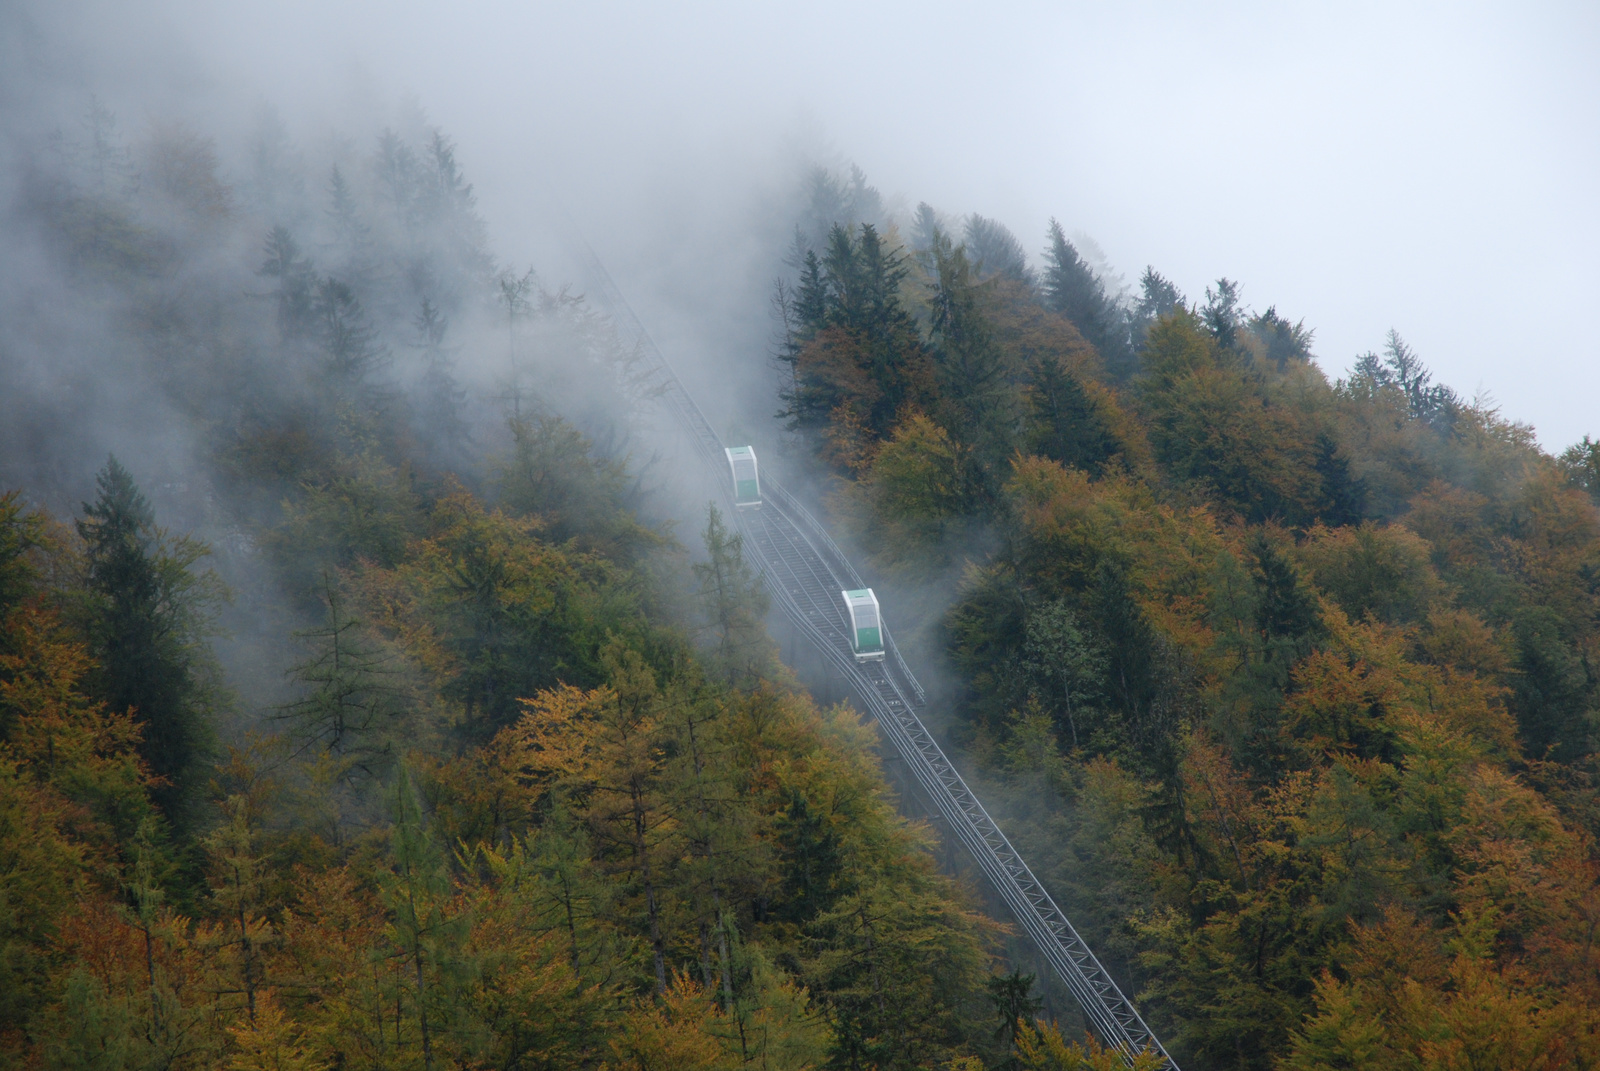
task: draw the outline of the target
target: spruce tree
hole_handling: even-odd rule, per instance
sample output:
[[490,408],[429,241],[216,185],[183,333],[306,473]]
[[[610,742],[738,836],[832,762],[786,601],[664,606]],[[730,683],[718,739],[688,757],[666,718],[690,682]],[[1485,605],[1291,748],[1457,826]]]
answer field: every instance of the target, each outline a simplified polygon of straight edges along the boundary
[[1314,467],[1322,481],[1322,502],[1317,518],[1330,527],[1359,524],[1364,517],[1367,494],[1365,481],[1351,474],[1348,461],[1340,452],[1337,442],[1327,433],[1322,433],[1315,441]]
[[1015,1055],[1017,1035],[1022,1028],[1031,1028],[1044,1002],[1031,995],[1036,976],[1013,970],[1010,974],[990,976],[987,983],[989,998],[998,1017],[994,1038],[1005,1055],[1000,1066],[1013,1071],[1023,1066]]
[[1098,476],[1107,460],[1117,452],[1118,447],[1079,378],[1063,366],[1056,357],[1046,354],[1035,363],[1028,398],[1031,421],[1027,445],[1033,452]]
[[470,442],[470,432],[462,411],[467,395],[456,380],[451,352],[443,344],[449,323],[438,307],[425,297],[412,324],[420,337],[417,345],[427,362],[420,384],[420,396],[415,406],[421,435],[433,445],[438,460],[445,464],[455,464],[465,460],[464,447]]
[[1244,314],[1240,306],[1240,287],[1238,283],[1224,277],[1218,279],[1216,288],[1206,287],[1207,304],[1201,311],[1201,319],[1223,349],[1231,348],[1236,344],[1237,332]]
[[1275,307],[1269,307],[1265,312],[1250,319],[1249,328],[1265,346],[1267,360],[1280,372],[1285,371],[1291,360],[1305,362],[1311,359],[1311,347],[1314,331],[1306,327],[1303,320],[1293,323],[1278,314]]
[[1156,322],[1185,306],[1185,298],[1179,289],[1151,266],[1147,266],[1140,280],[1141,294],[1134,306],[1131,316],[1131,329],[1132,341],[1136,349],[1143,350],[1149,332]]
[[1011,231],[998,221],[974,213],[966,219],[963,230],[964,244],[975,274],[981,278],[1004,277],[1023,283],[1033,283],[1033,273],[1027,266],[1025,252],[1020,242]]
[[1251,547],[1258,595],[1254,618],[1264,660],[1279,663],[1286,678],[1288,666],[1305,653],[1309,643],[1320,634],[1322,627],[1317,601],[1293,564],[1263,535],[1258,534]]
[[1129,339],[1127,314],[1106,292],[1103,283],[1066,237],[1059,223],[1052,219],[1047,233],[1046,266],[1039,281],[1046,307],[1068,319],[1099,352],[1108,372],[1117,379],[1126,379],[1134,370],[1134,357]]
[[360,303],[351,287],[331,277],[317,287],[316,308],[328,361],[327,370],[331,380],[337,384],[359,386],[382,359],[375,331],[367,320]]
[[276,303],[280,336],[286,341],[301,338],[311,331],[315,319],[317,274],[310,260],[302,256],[299,246],[288,229],[282,226],[275,226],[269,231],[264,248],[265,258],[256,274],[277,280]]
[[409,1031],[417,1040],[423,1071],[432,1071],[440,1033],[447,1033],[455,1016],[457,1001],[467,988],[463,947],[470,922],[453,899],[448,856],[428,830],[410,772],[402,768],[394,784],[394,807],[389,869],[378,874],[378,892],[390,915],[389,935],[397,962],[403,965],[404,987],[412,987],[405,1001],[416,1020]]
[[984,305],[986,285],[976,281],[964,247],[952,247],[949,238],[940,235],[933,248],[936,274],[931,297],[933,334],[937,342],[935,365],[949,412],[942,414],[959,440],[979,448],[982,459],[994,470],[1003,465],[1010,450],[1008,408],[1011,391],[1005,372],[1005,355]]
[[99,493],[94,503],[86,503],[76,528],[86,547],[84,623],[98,666],[92,682],[97,697],[115,711],[132,710],[144,733],[140,751],[159,781],[151,794],[171,820],[181,828],[202,782],[215,739],[209,717],[211,696],[202,675],[201,637],[212,597],[210,573],[199,577],[192,569],[209,551],[201,542],[185,538],[172,539],[154,525],[154,513],[132,478],[113,456],[96,479]]

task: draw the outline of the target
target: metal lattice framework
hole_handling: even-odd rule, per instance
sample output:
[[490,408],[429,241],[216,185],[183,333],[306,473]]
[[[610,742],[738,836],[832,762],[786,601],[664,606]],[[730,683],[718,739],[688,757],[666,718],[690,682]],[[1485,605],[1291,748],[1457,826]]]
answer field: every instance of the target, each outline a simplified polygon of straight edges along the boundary
[[[744,549],[759,568],[766,587],[795,626],[854,687],[921,790],[1081,1006],[1091,1026],[1104,1043],[1117,1047],[1127,1060],[1146,1050],[1159,1056],[1163,1067],[1177,1071],[1177,1065],[943,752],[919,716],[927,698],[884,627],[885,660],[857,663],[851,648],[850,629],[840,591],[867,586],[819,522],[766,472],[761,479],[763,504],[759,509],[730,510],[744,537]],[[722,443],[590,248],[579,240],[594,288],[626,339],[630,334],[644,366],[647,390],[671,409],[731,505],[731,490]]]

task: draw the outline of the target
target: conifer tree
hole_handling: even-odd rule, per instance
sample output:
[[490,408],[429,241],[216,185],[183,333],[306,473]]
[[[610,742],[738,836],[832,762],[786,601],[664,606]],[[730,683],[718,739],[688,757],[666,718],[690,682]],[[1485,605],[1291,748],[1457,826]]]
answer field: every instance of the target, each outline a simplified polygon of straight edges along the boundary
[[417,348],[422,351],[426,364],[419,386],[421,396],[417,401],[416,410],[422,433],[433,443],[442,460],[448,464],[458,464],[464,461],[464,450],[470,441],[470,432],[462,411],[468,393],[458,385],[454,372],[454,362],[444,340],[449,324],[443,313],[429,298],[423,297],[418,313],[411,323],[418,335]]
[[331,166],[328,184],[328,205],[326,213],[335,238],[335,248],[339,256],[336,262],[341,275],[357,284],[366,285],[372,280],[374,251],[371,228],[362,220],[355,192],[339,165]]
[[387,355],[371,322],[352,288],[348,284],[330,277],[320,282],[316,288],[314,306],[319,341],[325,356],[322,372],[327,385],[343,401],[353,401],[371,393],[370,377],[387,362]]
[[380,893],[390,912],[392,940],[412,985],[411,1001],[424,1071],[432,1071],[440,1035],[452,1025],[456,1001],[465,993],[462,948],[469,922],[455,903],[447,858],[427,829],[409,771],[402,769],[394,784],[394,809],[390,869],[379,876]]
[[1315,598],[1294,566],[1265,536],[1258,534],[1251,548],[1258,590],[1255,623],[1263,658],[1282,667],[1284,672],[1305,650],[1305,645],[1319,634],[1321,622]]
[[1005,1056],[1001,1067],[1014,1071],[1021,1066],[1015,1054],[1017,1039],[1020,1031],[1034,1026],[1035,1019],[1042,1006],[1042,1001],[1031,995],[1035,976],[1031,974],[1024,974],[1018,969],[1009,974],[992,976],[987,983],[990,998],[999,1021],[995,1031],[995,1040]]
[[[4,626],[6,616],[34,590],[39,571],[30,559],[30,553],[42,546],[44,535],[43,518],[36,512],[25,508],[18,491],[0,493],[0,626]],[[8,653],[10,635],[9,630],[0,627],[0,655]]]
[[1036,700],[1041,701],[1057,722],[1065,720],[1072,748],[1080,747],[1080,723],[1086,706],[1097,698],[1103,684],[1106,660],[1094,639],[1081,628],[1077,619],[1064,600],[1055,600],[1028,614],[1026,637],[1022,650],[1023,667]]
[[1127,316],[1106,291],[1103,283],[1066,237],[1059,223],[1052,219],[1047,233],[1046,266],[1039,282],[1046,307],[1068,319],[1099,352],[1107,370],[1115,379],[1126,380],[1134,370],[1133,355],[1128,336]]
[[311,332],[316,318],[317,276],[311,261],[303,256],[297,243],[287,228],[280,225],[270,229],[265,244],[265,259],[256,272],[260,275],[277,280],[276,302],[278,327],[281,339],[292,340],[303,337]]
[[1117,444],[1078,376],[1064,367],[1053,354],[1044,354],[1034,363],[1028,399],[1031,422],[1027,438],[1027,449],[1065,464],[1097,475],[1117,450]]
[[797,356],[797,388],[782,415],[797,429],[823,429],[845,417],[874,439],[885,438],[906,405],[926,406],[932,393],[929,356],[913,319],[900,300],[900,289],[908,270],[899,252],[884,247],[883,239],[872,225],[863,223],[858,237],[842,225],[833,227],[814,271],[808,259],[797,303],[802,325],[820,303],[825,310],[812,338]]
[[1570,482],[1587,493],[1593,501],[1600,505],[1600,442],[1585,434],[1580,442],[1569,447],[1558,457],[1558,463]]
[[1322,501],[1316,512],[1319,519],[1331,527],[1360,524],[1365,514],[1367,491],[1365,481],[1351,473],[1348,461],[1331,435],[1324,433],[1317,437],[1314,446],[1314,466],[1322,485]]
[[1265,312],[1250,318],[1248,325],[1252,333],[1265,344],[1267,359],[1278,372],[1285,371],[1290,360],[1304,362],[1311,359],[1311,346],[1315,332],[1306,327],[1303,320],[1293,324],[1278,314],[1275,307],[1269,307]]
[[393,757],[393,734],[399,724],[403,699],[394,671],[383,657],[373,651],[361,622],[346,610],[343,596],[333,579],[324,574],[321,594],[326,610],[326,623],[295,635],[312,649],[309,658],[290,671],[296,680],[311,687],[308,695],[282,708],[278,716],[288,723],[301,752],[314,748],[328,753],[337,766],[337,776],[345,781],[382,775]]
[[800,788],[790,787],[786,807],[779,813],[776,823],[776,836],[782,874],[779,898],[773,910],[778,916],[801,926],[831,908],[839,896],[850,889],[850,880],[844,866],[839,838],[828,815],[819,812]]
[[142,754],[160,780],[152,793],[170,820],[181,825],[190,819],[187,808],[203,784],[203,770],[213,748],[213,731],[209,718],[212,697],[205,679],[201,637],[214,594],[210,575],[198,576],[192,571],[209,550],[195,539],[169,537],[154,525],[154,513],[125,468],[112,456],[97,478],[99,494],[95,502],[85,504],[77,528],[86,552],[84,623],[99,666],[92,679],[93,692],[115,711],[132,711],[143,729]]
[[1141,294],[1135,309],[1135,319],[1146,328],[1158,320],[1186,303],[1184,297],[1177,287],[1152,267],[1148,265],[1140,280]]
[[1010,413],[1012,388],[1006,375],[1005,357],[983,305],[985,287],[974,279],[964,247],[953,247],[948,237],[940,236],[933,246],[936,274],[931,295],[932,313],[931,330],[937,342],[935,364],[952,432],[963,442],[977,447],[986,465],[997,469],[1008,455],[1014,416]]
[[273,930],[263,915],[267,907],[265,891],[271,867],[262,850],[259,826],[261,805],[258,793],[247,791],[231,795],[222,802],[224,821],[202,840],[210,872],[212,905],[218,916],[218,928],[205,944],[208,957],[222,977],[218,990],[243,997],[247,1020],[256,1023],[259,1001],[267,984],[265,961]]
[[1216,288],[1207,287],[1206,292],[1207,303],[1201,311],[1201,319],[1222,349],[1230,349],[1235,345],[1237,332],[1243,320],[1244,313],[1240,306],[1239,284],[1224,277],[1217,280]]
[[963,229],[963,243],[975,275],[981,278],[1000,276],[1019,283],[1031,284],[1033,275],[1026,262],[1026,255],[1019,240],[1000,222],[974,213],[966,219]]
[[702,536],[709,559],[693,566],[705,615],[714,640],[714,666],[731,683],[749,686],[762,679],[770,679],[775,657],[770,639],[765,634],[764,618],[770,603],[760,581],[743,558],[743,535],[729,530],[714,502],[708,506],[708,524]]

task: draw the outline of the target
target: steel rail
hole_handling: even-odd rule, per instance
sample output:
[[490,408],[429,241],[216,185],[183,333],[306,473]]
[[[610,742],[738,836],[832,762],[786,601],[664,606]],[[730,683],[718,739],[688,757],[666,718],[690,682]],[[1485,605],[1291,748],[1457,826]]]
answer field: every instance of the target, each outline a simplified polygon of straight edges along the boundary
[[861,663],[854,658],[840,590],[866,586],[844,553],[806,508],[769,476],[761,477],[762,506],[751,509],[734,508],[722,443],[593,252],[581,238],[576,239],[601,302],[622,330],[632,335],[655,380],[653,392],[673,410],[701,458],[717,476],[717,486],[768,589],[793,624],[854,687],[918,785],[1079,1004],[1101,1041],[1118,1048],[1127,1063],[1146,1050],[1158,1056],[1162,1067],[1178,1071],[1175,1062],[944,753],[917,712],[927,703],[925,694],[885,628],[886,661]]

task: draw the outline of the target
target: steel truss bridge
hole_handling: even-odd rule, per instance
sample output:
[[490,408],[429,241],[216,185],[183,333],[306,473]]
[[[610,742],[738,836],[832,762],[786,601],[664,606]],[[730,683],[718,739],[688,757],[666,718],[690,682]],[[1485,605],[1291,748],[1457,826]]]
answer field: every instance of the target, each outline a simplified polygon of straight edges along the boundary
[[768,590],[793,624],[858,693],[918,787],[1080,1005],[1094,1032],[1128,1061],[1145,1050],[1159,1057],[1161,1067],[1178,1071],[1176,1063],[1037,878],[928,731],[920,714],[927,707],[924,693],[884,626],[885,659],[858,663],[854,656],[841,590],[868,587],[820,523],[769,475],[761,475],[761,507],[735,509],[724,446],[587,243],[577,240],[595,291],[626,341],[636,346],[648,392],[668,406],[715,480],[743,536],[743,549],[758,568]]

